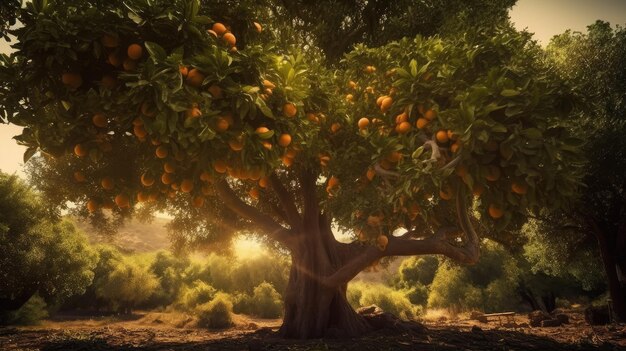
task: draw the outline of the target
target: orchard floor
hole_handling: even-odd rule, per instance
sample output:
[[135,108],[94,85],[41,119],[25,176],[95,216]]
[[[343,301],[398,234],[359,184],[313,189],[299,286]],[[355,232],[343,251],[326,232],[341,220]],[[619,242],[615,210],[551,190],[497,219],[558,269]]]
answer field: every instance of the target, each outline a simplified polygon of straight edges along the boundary
[[275,332],[280,324],[280,320],[267,320],[236,316],[236,326],[222,330],[207,330],[196,328],[194,319],[183,314],[147,312],[123,318],[84,316],[63,316],[44,321],[40,326],[0,328],[0,350],[61,350],[65,351],[82,350],[174,350],[178,351],[195,350],[373,350],[553,350],[626,350],[626,325],[591,327],[585,324],[581,314],[576,312],[570,313],[570,325],[553,328],[531,328],[526,325],[527,319],[524,315],[515,316],[514,327],[505,328],[498,321],[482,323],[465,319],[430,318],[423,322],[429,330],[424,334],[410,334],[387,330],[381,330],[357,339],[331,339],[302,341],[279,339]]

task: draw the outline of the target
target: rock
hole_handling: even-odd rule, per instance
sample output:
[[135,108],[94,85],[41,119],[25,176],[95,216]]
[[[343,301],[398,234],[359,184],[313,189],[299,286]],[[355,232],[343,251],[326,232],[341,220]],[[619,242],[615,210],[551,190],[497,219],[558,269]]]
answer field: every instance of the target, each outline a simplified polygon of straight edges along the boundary
[[605,325],[610,323],[609,313],[607,304],[602,306],[589,306],[584,310],[585,320],[588,324],[593,325]]
[[569,324],[569,317],[568,315],[563,313],[559,313],[559,314],[554,315],[555,319],[559,320],[561,324]]
[[372,305],[363,307],[357,309],[356,312],[361,315],[367,315],[378,314],[383,313],[383,310],[379,307],[376,305]]
[[254,330],[258,329],[258,325],[256,323],[252,322],[250,322],[249,324],[248,322],[247,329],[250,330]]
[[538,327],[541,326],[541,322],[544,320],[552,319],[552,317],[548,314],[544,312],[539,310],[531,311],[528,315],[530,326],[534,327]]
[[561,325],[561,322],[557,319],[546,319],[541,321],[541,327],[557,327]]
[[472,311],[470,314],[470,320],[476,320],[482,323],[487,323],[488,321],[487,317],[485,317],[484,313],[483,313],[476,311]]

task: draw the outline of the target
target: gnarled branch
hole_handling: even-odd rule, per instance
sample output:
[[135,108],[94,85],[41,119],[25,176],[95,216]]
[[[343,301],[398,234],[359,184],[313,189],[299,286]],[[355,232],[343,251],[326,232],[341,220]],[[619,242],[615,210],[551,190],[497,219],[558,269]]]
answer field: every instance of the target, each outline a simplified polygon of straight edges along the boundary
[[271,186],[278,198],[286,215],[287,221],[293,230],[302,230],[302,219],[298,210],[296,206],[295,200],[291,193],[286,189],[277,174],[273,173],[269,178]]

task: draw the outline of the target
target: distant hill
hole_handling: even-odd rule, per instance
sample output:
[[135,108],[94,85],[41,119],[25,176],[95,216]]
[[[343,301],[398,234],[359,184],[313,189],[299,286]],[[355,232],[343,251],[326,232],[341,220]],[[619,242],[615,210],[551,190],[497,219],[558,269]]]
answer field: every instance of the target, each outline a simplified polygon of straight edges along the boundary
[[133,219],[120,228],[116,234],[103,236],[97,234],[97,231],[86,221],[79,218],[72,218],[77,227],[88,236],[90,243],[95,244],[103,243],[112,245],[125,252],[141,253],[157,251],[163,249],[169,249],[170,243],[167,233],[166,224],[171,220],[163,218],[156,217],[149,223],[143,223]]

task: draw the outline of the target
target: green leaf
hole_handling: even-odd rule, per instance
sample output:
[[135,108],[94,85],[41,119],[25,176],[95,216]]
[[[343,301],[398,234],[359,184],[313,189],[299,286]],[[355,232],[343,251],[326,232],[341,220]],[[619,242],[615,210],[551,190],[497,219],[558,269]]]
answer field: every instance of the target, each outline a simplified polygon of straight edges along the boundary
[[262,133],[257,133],[258,136],[262,139],[267,139],[271,138],[274,134],[275,132],[273,130],[269,130],[269,131]]
[[257,97],[255,101],[256,104],[259,109],[263,114],[264,115],[269,118],[275,119],[275,117],[272,111],[266,104],[264,100],[259,97]]
[[34,146],[33,147],[29,147],[25,152],[23,156],[23,159],[24,163],[27,163],[30,158],[38,151],[38,147]]
[[417,76],[417,61],[414,59],[412,59],[409,64],[410,70],[412,76],[415,77]]
[[412,158],[415,159],[417,159],[422,155],[424,151],[424,147],[423,146],[419,146],[412,154]]
[[501,95],[505,97],[511,97],[519,95],[520,93],[519,91],[512,89],[505,89],[501,91]]
[[145,46],[150,56],[159,61],[165,60],[165,59],[167,55],[166,51],[159,45],[157,43],[151,42],[145,42]]
[[535,128],[529,128],[522,130],[521,133],[524,136],[530,139],[540,139],[543,137],[542,133],[539,129]]

